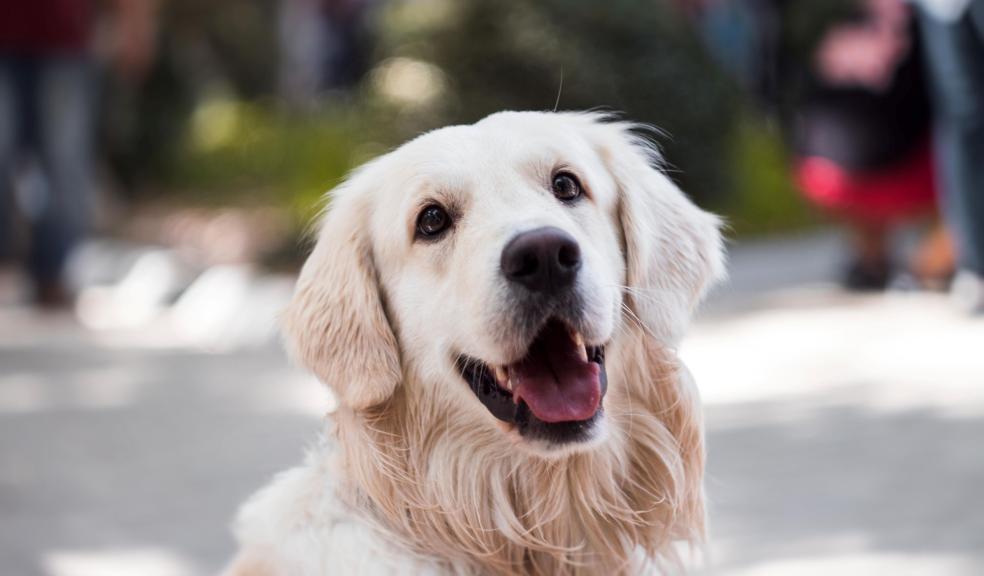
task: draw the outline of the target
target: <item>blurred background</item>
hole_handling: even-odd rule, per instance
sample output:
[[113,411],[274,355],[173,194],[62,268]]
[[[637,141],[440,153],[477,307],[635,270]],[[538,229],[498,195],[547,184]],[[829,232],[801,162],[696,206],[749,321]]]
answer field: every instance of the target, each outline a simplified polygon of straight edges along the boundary
[[321,385],[286,362],[275,324],[307,249],[305,234],[331,188],[351,169],[424,131],[506,109],[610,111],[655,126],[673,179],[698,203],[728,221],[731,281],[712,295],[681,350],[702,390],[707,410],[711,539],[700,573],[735,575],[814,574],[984,574],[984,354],[984,8],[981,0],[542,0],[538,2],[475,0],[7,0],[0,2],[0,556],[4,574],[184,576],[215,573],[235,550],[227,527],[239,503],[278,471],[299,461],[333,404]]

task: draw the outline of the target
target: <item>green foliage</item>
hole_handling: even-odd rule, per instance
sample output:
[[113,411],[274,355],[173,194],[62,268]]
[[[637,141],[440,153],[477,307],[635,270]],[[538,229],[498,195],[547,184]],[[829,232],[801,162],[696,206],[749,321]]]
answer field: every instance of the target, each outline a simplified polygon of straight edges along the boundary
[[303,219],[317,209],[322,195],[341,180],[347,172],[357,164],[382,152],[382,145],[372,143],[364,129],[365,120],[345,108],[324,110],[317,113],[298,116],[276,111],[266,107],[229,100],[217,100],[200,105],[192,117],[185,138],[166,182],[170,189],[183,190],[185,199],[208,204],[231,203],[284,203]]
[[261,98],[270,94],[274,83],[277,60],[275,14],[276,2],[268,0],[169,0],[161,3],[157,25],[159,30],[154,65],[145,80],[137,85],[109,77],[102,89],[102,109],[100,117],[103,146],[111,166],[127,192],[136,193],[158,188],[161,180],[167,180],[184,143],[187,122],[202,98],[217,90],[241,99]]
[[714,207],[725,216],[730,229],[737,236],[766,234],[794,230],[812,226],[818,222],[815,211],[811,210],[790,180],[787,155],[775,128],[771,130],[757,119],[747,116],[738,125],[731,137],[729,171],[733,176],[731,196]]
[[446,75],[450,89],[440,122],[472,122],[491,112],[506,109],[553,109],[563,75],[559,109],[600,109],[622,112],[630,119],[655,125],[671,136],[663,143],[669,163],[680,170],[675,175],[687,191],[699,199],[709,200],[727,195],[730,180],[725,175],[728,140],[738,109],[737,90],[712,63],[684,18],[664,2],[633,0],[543,0],[536,2],[485,0],[467,0],[456,2],[432,1],[431,13],[422,16],[411,11],[416,2],[395,2],[380,26],[386,52],[419,59],[435,64]]
[[[248,52],[271,47],[270,30],[263,30],[260,17],[270,14],[266,3],[254,0],[240,21],[225,28],[216,25],[216,9],[183,0],[173,5],[171,38],[183,33],[209,46],[213,67],[198,76],[211,80],[200,87],[189,86],[187,70],[174,73],[175,84],[184,83],[183,99],[162,99],[177,111],[151,123],[167,135],[153,187],[167,190],[181,201],[211,204],[254,203],[286,205],[303,222],[319,207],[321,195],[340,181],[349,169],[425,130],[453,123],[471,122],[502,109],[553,110],[563,76],[559,110],[597,109],[624,113],[625,118],[655,125],[669,135],[660,140],[675,179],[701,204],[724,215],[738,234],[770,232],[811,224],[810,213],[790,183],[784,149],[776,133],[751,116],[740,93],[704,51],[689,22],[665,1],[653,0],[514,0],[393,0],[381,6],[372,22],[377,40],[376,66],[359,90],[342,99],[336,94],[317,110],[287,114],[267,95],[273,93],[272,55],[248,56]],[[256,56],[257,71],[244,65]]]

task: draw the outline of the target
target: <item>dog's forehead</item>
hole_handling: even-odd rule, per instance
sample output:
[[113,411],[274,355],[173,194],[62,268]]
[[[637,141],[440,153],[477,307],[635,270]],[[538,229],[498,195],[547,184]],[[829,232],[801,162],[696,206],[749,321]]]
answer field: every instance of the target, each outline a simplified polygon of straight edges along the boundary
[[423,203],[434,201],[469,209],[477,202],[506,203],[515,206],[544,200],[530,191],[548,185],[551,174],[558,169],[571,169],[592,191],[592,195],[601,207],[613,206],[614,183],[591,139],[588,120],[575,116],[547,113],[508,112],[495,114],[475,124],[446,127],[423,135],[405,144],[390,154],[385,163],[385,190],[374,198],[376,223],[380,229],[393,233],[392,222],[416,213]]
[[524,171],[542,164],[561,162],[589,164],[597,159],[588,141],[578,129],[578,123],[557,115],[538,113],[499,113],[486,118],[475,124],[443,128],[424,135],[412,141],[399,151],[422,177],[447,178],[453,181],[466,179],[471,175],[479,174],[486,177]]

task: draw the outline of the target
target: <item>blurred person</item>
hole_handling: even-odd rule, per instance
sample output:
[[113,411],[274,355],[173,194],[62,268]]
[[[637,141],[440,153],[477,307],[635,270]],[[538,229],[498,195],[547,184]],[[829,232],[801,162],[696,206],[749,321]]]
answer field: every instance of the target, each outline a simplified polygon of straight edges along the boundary
[[[915,26],[909,8],[900,0],[866,0],[819,3],[772,0],[681,0],[690,14],[697,14],[711,49],[719,54],[718,59],[750,90],[764,109],[783,118],[795,164],[795,180],[807,198],[847,226],[853,251],[842,281],[848,289],[883,289],[894,275],[889,238],[898,225],[935,213],[934,167],[929,136],[930,114]],[[938,227],[928,235],[910,264],[910,270],[923,284],[936,285],[953,272],[952,251],[946,232]],[[713,23],[737,8],[753,17],[742,24],[753,49],[753,57],[736,58],[746,52],[732,49],[735,33],[721,34]]]
[[105,48],[111,51],[116,71],[132,79],[143,75],[152,59],[154,45],[152,0],[112,0],[104,4],[91,0],[35,0],[5,2],[0,25],[0,246],[11,246],[16,212],[21,212],[28,222],[29,236],[28,270],[33,281],[36,302],[45,308],[69,305],[71,298],[64,281],[64,266],[71,251],[84,237],[89,229],[94,183],[93,152],[97,86],[96,65],[97,42],[96,25],[100,8],[107,8],[115,31]]
[[281,0],[279,7],[278,35],[281,55],[280,76],[280,92],[285,101],[295,107],[305,107],[316,103],[325,90],[352,88],[367,70],[369,63],[369,33],[367,22],[370,0]]
[[913,0],[918,10],[934,110],[936,158],[943,211],[955,237],[959,270],[951,289],[955,303],[971,312],[984,312],[984,0]]
[[[932,213],[935,203],[934,168],[929,137],[929,107],[915,30],[908,7],[899,0],[863,0],[855,13],[825,29],[808,57],[804,94],[793,115],[793,139],[796,158],[796,181],[807,197],[845,223],[851,236],[854,255],[842,281],[850,289],[884,289],[894,273],[889,240],[891,231],[902,223]],[[926,275],[925,266],[914,265],[915,272]],[[948,265],[936,274],[948,275]]]
[[770,113],[778,113],[775,107],[779,99],[779,82],[776,63],[780,60],[780,43],[781,15],[776,0],[677,0],[677,4],[698,26],[698,32],[714,58],[745,89],[756,99],[756,103]]

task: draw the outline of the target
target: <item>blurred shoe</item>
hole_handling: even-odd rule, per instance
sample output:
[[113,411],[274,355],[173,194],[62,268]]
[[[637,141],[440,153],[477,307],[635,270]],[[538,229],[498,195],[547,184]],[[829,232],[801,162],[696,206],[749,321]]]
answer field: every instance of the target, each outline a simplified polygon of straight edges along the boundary
[[911,272],[903,270],[892,277],[886,289],[892,292],[917,292],[926,289],[924,283]]
[[938,224],[923,236],[909,264],[909,271],[922,289],[940,292],[946,291],[952,282],[956,267],[955,250],[951,236],[945,227]]
[[71,293],[65,286],[63,282],[56,280],[38,281],[35,296],[35,303],[39,308],[49,311],[57,311],[66,310],[72,307],[73,303],[73,299]]
[[887,288],[891,277],[892,267],[888,261],[871,262],[858,260],[848,266],[842,279],[842,284],[845,289],[852,291],[881,291]]
[[984,277],[967,270],[961,270],[955,276],[950,289],[950,298],[956,308],[962,312],[969,314],[984,314]]

